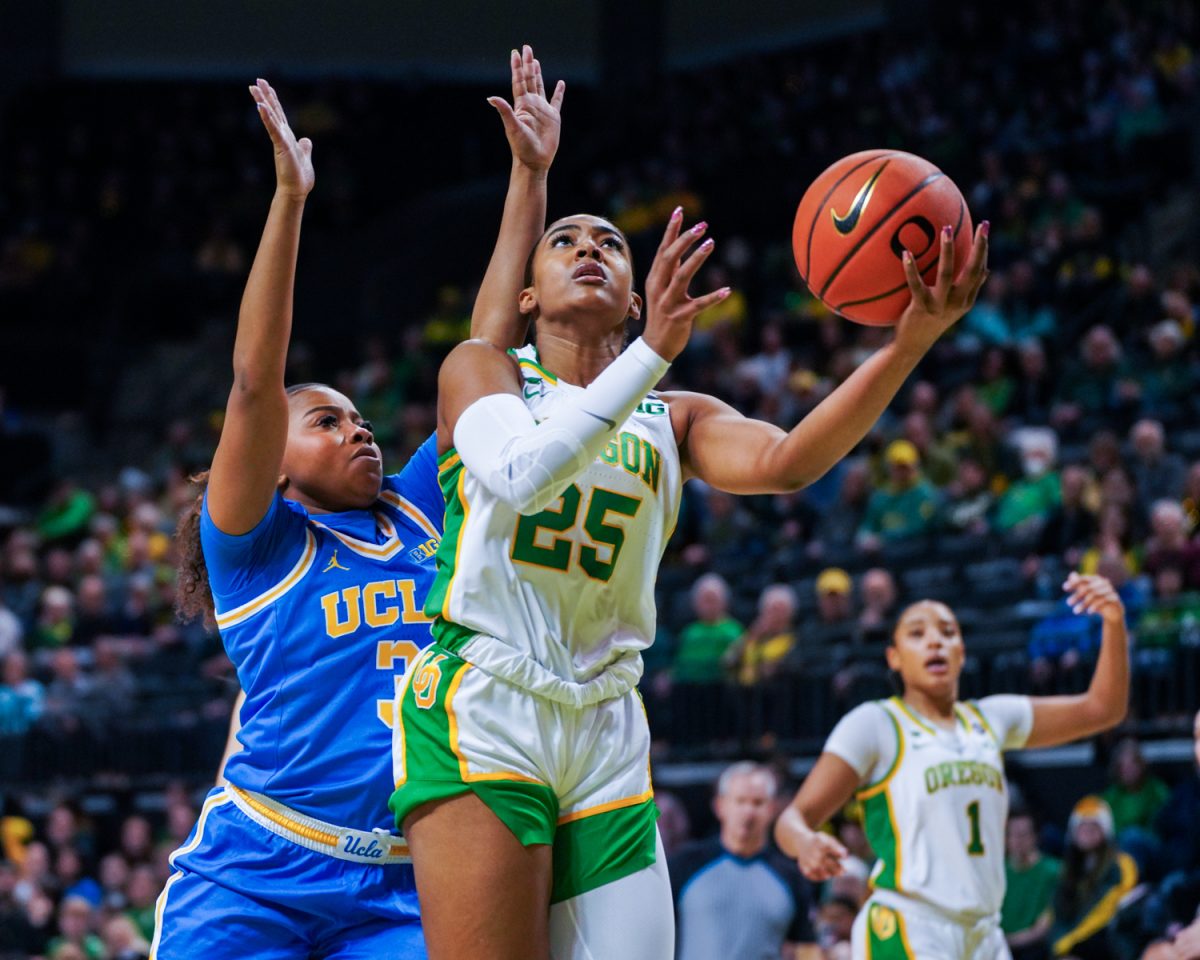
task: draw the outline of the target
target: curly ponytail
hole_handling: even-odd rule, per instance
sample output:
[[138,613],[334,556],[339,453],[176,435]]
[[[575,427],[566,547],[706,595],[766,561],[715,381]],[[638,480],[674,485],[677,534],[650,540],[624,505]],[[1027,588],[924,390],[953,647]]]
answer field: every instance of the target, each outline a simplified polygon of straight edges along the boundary
[[203,499],[209,480],[209,471],[206,470],[188,479],[199,488],[198,494],[180,518],[176,531],[177,553],[177,586],[175,609],[181,620],[187,622],[200,617],[207,628],[215,630],[216,624],[215,608],[200,539],[200,522]]

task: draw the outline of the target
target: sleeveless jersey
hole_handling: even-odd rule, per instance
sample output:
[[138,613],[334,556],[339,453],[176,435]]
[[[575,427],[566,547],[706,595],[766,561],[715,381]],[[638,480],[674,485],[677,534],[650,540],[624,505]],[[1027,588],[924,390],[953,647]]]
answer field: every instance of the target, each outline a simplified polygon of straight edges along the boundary
[[1001,752],[1024,745],[1033,718],[1027,697],[996,696],[954,705],[957,722],[953,730],[941,728],[920,717],[900,698],[862,704],[839,722],[824,749],[843,758],[868,782],[855,794],[862,806],[866,837],[878,858],[871,876],[871,886],[916,898],[946,913],[968,920],[998,914],[1005,891],[1005,831],[1009,799]]
[[[682,481],[680,463],[667,403],[651,392],[619,428],[597,458],[544,512],[524,517],[490,493],[464,466],[453,448],[441,457],[439,477],[446,504],[446,535],[437,554],[437,580],[427,600],[426,612],[435,617],[434,638],[460,657],[522,687],[555,699],[581,705],[624,694],[636,684],[641,672],[640,652],[654,642],[656,615],[653,590],[659,562],[677,518]],[[524,400],[537,422],[547,420],[582,387],[563,382],[539,365],[535,347],[512,351],[519,363]]]
[[238,537],[222,533],[213,524],[205,501],[201,519],[201,541],[216,607],[219,632],[246,695],[238,738],[243,748],[228,760],[225,777],[235,786],[260,793],[318,819],[359,830],[390,829],[393,824],[384,799],[391,793],[390,749],[393,700],[407,666],[430,641],[430,622],[421,609],[435,571],[434,558],[441,535],[442,501],[436,482],[435,440],[430,437],[398,475],[385,477],[374,509],[310,516],[304,507],[277,494],[263,519],[252,531]]

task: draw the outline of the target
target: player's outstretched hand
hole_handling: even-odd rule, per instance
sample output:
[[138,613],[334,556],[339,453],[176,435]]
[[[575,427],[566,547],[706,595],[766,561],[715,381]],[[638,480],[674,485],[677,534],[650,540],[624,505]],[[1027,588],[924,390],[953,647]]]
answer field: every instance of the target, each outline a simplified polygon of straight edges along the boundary
[[1124,622],[1125,612],[1122,600],[1111,582],[1102,576],[1080,574],[1072,572],[1063,584],[1063,589],[1068,592],[1067,603],[1076,614],[1099,614],[1106,622],[1119,623]]
[[565,82],[559,79],[551,97],[547,99],[540,64],[529,45],[525,45],[520,53],[514,49],[510,55],[513,101],[511,105],[501,97],[489,97],[488,101],[500,114],[514,159],[532,170],[543,172],[549,169],[558,148],[561,126],[561,107],[565,92]]
[[905,250],[901,259],[912,298],[897,324],[896,341],[925,352],[948,329],[971,309],[988,274],[987,265],[989,223],[985,221],[977,227],[970,256],[962,272],[956,272],[953,232],[949,226],[943,226],[936,281],[932,287],[924,284],[912,254]]
[[276,93],[266,80],[260,79],[248,89],[256,103],[260,117],[274,145],[277,182],[277,192],[294,197],[305,198],[315,184],[315,175],[311,158],[312,142],[307,138],[297,139],[288,124],[287,119]]
[[801,871],[809,881],[818,882],[830,879],[843,873],[844,869],[842,862],[849,854],[844,846],[829,834],[811,831],[798,841],[799,853],[796,859]]
[[688,292],[689,284],[713,250],[714,242],[711,238],[704,240],[684,261],[683,256],[705,233],[708,225],[703,221],[682,233],[682,208],[676,208],[669,221],[646,281],[646,322],[643,338],[665,360],[671,361],[686,347],[695,317],[706,308],[726,298],[731,290],[727,287],[693,299]]

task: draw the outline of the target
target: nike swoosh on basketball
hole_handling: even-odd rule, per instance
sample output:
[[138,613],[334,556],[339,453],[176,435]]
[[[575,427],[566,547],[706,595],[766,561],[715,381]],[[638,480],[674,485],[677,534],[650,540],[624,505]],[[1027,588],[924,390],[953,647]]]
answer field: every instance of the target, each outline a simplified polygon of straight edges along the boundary
[[853,231],[857,225],[873,193],[874,187],[883,171],[890,161],[885,160],[870,178],[859,190],[855,196],[850,209],[846,215],[840,216],[831,206],[830,211],[834,226],[839,234],[846,235]]
[[609,429],[616,430],[616,424],[614,421],[586,410],[584,412],[588,415],[606,424]]

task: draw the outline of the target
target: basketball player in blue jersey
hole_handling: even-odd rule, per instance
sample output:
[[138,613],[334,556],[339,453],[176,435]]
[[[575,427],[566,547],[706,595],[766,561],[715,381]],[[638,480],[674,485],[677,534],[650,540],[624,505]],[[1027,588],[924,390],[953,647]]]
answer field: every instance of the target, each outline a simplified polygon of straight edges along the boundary
[[[304,202],[314,183],[310,141],[295,139],[273,88],[260,79],[250,90],[275,149],[277,189],[243,299],[234,350],[234,380],[221,439],[201,499],[181,523],[181,613],[203,613],[217,624],[244,691],[237,736],[242,748],[225,765],[222,784],[209,795],[188,841],[170,857],[173,871],[158,901],[152,958],[247,958],[286,960],[426,957],[407,846],[389,827],[391,710],[396,684],[431,636],[422,607],[432,577],[443,512],[432,437],[398,475],[385,476],[371,428],[346,396],[320,383],[283,388],[296,258]],[[510,235],[491,259],[472,333],[502,347],[516,343],[525,327],[515,309],[504,319],[489,303],[514,303],[523,278],[524,258],[504,251],[533,244],[544,225],[546,173],[557,149],[562,85],[547,100],[537,63],[528,47],[511,55],[514,104],[495,99],[514,155],[503,220]]]

